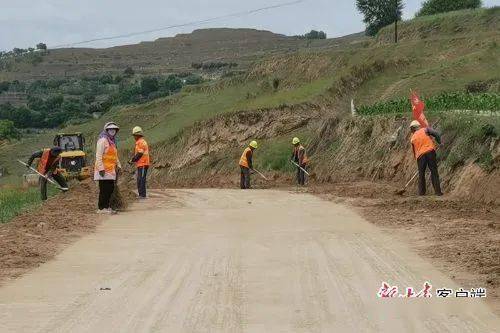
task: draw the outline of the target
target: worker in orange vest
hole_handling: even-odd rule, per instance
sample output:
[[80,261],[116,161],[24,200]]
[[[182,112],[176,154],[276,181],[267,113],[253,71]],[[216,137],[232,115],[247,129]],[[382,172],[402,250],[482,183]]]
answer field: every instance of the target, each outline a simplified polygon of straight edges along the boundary
[[132,129],[132,134],[135,140],[135,149],[133,158],[129,161],[129,165],[135,163],[137,170],[137,185],[139,197],[141,199],[146,199],[146,180],[148,169],[150,165],[150,157],[148,144],[144,138],[143,132],[141,127],[137,126]]
[[253,154],[254,150],[258,148],[258,143],[254,140],[249,143],[249,145],[243,152],[240,159],[239,164],[241,172],[240,177],[240,189],[250,189],[250,174],[253,173]]
[[50,177],[54,179],[60,186],[62,191],[64,192],[68,190],[68,186],[64,177],[64,176],[59,173],[58,170],[60,160],[60,156],[62,149],[56,146],[57,147],[48,148],[38,151],[32,154],[27,163],[27,166],[30,167],[34,159],[39,158],[37,169],[39,173],[46,177],[39,176],[39,181],[41,196],[41,200],[47,200],[47,178]]
[[436,155],[436,146],[432,138],[434,138],[439,145],[441,142],[441,138],[439,133],[430,127],[422,128],[419,122],[415,120],[410,125],[410,129],[412,133],[411,140],[414,156],[417,161],[419,176],[419,182],[418,187],[419,195],[426,195],[426,182],[425,178],[426,168],[428,167],[431,173],[431,178],[434,189],[436,195],[441,196],[442,194],[438,170]]
[[118,125],[112,121],[105,124],[104,129],[100,134],[96,146],[96,154],[94,172],[94,180],[98,181],[99,185],[98,214],[117,214],[110,206],[110,202],[117,178],[118,175],[121,169],[121,165],[118,157],[118,153],[116,143],[116,134],[118,133],[119,129]]
[[295,137],[292,141],[294,147],[292,153],[291,160],[301,167],[297,167],[297,183],[300,185],[305,185],[306,174],[305,174],[304,170],[306,170],[309,160],[307,156],[305,148],[301,144],[299,138]]

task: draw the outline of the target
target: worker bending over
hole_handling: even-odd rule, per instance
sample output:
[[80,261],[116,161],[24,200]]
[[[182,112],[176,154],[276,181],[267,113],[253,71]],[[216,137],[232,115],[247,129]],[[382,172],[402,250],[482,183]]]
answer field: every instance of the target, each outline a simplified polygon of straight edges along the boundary
[[426,182],[425,175],[427,166],[431,173],[432,184],[436,195],[441,196],[442,194],[439,177],[436,155],[436,146],[431,136],[435,139],[439,145],[441,142],[441,138],[439,133],[430,127],[422,128],[421,127],[419,122],[415,120],[409,125],[412,133],[411,140],[414,156],[417,161],[419,176],[418,190],[420,195],[426,195]]
[[138,194],[140,199],[146,199],[146,180],[148,169],[150,165],[150,161],[149,148],[143,134],[142,128],[138,126],[135,126],[132,131],[135,141],[135,149],[133,158],[128,162],[131,164],[135,163],[137,170],[137,182]]
[[246,148],[241,156],[239,163],[240,169],[241,169],[240,184],[241,189],[250,189],[250,175],[253,170],[253,154],[254,150],[258,148],[258,145],[256,141],[251,141],[248,147]]
[[37,158],[39,159],[38,163],[37,170],[40,174],[44,175],[44,177],[40,176],[39,181],[41,196],[41,200],[47,200],[47,178],[52,177],[60,186],[62,191],[67,191],[68,187],[65,178],[58,172],[58,168],[60,160],[60,156],[62,149],[56,146],[57,147],[43,149],[32,154],[27,163],[28,167],[31,167],[33,160]]
[[294,147],[292,153],[291,160],[296,164],[297,168],[297,181],[298,185],[305,185],[305,181],[306,177],[305,171],[307,170],[308,159],[305,148],[301,144],[299,138],[295,137],[292,141]]

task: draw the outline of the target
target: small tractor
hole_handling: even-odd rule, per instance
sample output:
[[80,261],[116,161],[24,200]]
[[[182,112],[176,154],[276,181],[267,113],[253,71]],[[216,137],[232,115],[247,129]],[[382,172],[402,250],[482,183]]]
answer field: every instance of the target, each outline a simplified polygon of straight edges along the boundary
[[91,167],[87,166],[86,155],[84,148],[85,144],[85,140],[82,133],[58,133],[54,139],[54,146],[58,146],[62,148],[61,159],[58,169],[66,179],[74,179],[83,180],[89,178],[91,175]]

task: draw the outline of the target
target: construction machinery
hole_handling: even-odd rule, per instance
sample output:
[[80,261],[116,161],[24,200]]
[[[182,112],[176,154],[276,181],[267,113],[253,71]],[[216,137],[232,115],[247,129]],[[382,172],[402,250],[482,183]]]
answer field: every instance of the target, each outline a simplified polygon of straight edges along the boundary
[[91,175],[91,167],[87,165],[85,148],[85,139],[82,133],[77,132],[75,133],[60,133],[55,136],[54,141],[54,146],[59,146],[63,151],[60,156],[61,158],[60,163],[58,168],[62,175],[67,179],[74,179],[83,180],[89,178]]

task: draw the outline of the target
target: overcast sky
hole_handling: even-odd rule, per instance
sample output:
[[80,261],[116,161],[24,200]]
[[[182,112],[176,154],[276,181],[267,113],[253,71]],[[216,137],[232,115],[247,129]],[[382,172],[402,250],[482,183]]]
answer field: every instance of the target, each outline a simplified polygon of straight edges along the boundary
[[[0,50],[9,50],[15,47],[26,48],[40,42],[45,42],[49,47],[97,38],[153,29],[216,17],[293,1],[294,0],[255,0],[251,1],[225,0],[140,0],[0,0]],[[288,35],[302,34],[312,29],[325,31],[329,37],[340,36],[364,30],[361,15],[356,11],[355,0],[305,0],[298,4],[237,17],[223,19],[203,24],[178,28],[126,38],[84,44],[79,47],[102,47],[134,43],[187,32],[200,28],[219,27],[239,27],[263,29]],[[422,0],[405,0],[404,18],[411,18],[420,7]],[[483,0],[486,6],[500,5],[500,0]]]

